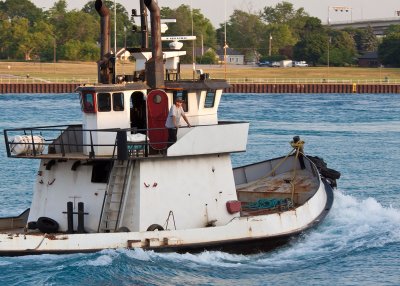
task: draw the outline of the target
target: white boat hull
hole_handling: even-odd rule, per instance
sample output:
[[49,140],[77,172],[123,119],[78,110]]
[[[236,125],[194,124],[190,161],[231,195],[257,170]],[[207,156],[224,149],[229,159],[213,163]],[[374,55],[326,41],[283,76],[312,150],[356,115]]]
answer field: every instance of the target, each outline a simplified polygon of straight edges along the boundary
[[130,248],[142,248],[147,250],[162,251],[191,252],[207,250],[219,250],[237,253],[252,253],[272,249],[285,243],[295,236],[317,225],[326,215],[333,204],[333,190],[325,181],[312,198],[305,204],[295,209],[278,213],[236,218],[229,223],[223,226],[190,229],[155,231],[133,232],[97,233],[73,234],[14,234],[8,233],[0,234],[0,255],[12,256],[33,254],[58,253],[96,252],[105,249]]

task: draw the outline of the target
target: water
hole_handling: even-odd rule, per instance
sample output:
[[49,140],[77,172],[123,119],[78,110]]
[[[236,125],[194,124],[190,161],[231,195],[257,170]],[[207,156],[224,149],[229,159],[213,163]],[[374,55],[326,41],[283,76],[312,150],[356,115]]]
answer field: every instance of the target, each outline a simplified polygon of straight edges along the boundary
[[[198,254],[161,254],[139,250],[105,250],[94,254],[47,255],[10,258],[0,258],[0,280],[2,285],[300,285],[400,285],[400,189],[399,185],[400,165],[400,104],[399,95],[318,94],[308,95],[242,95],[225,95],[220,108],[220,119],[246,120],[251,123],[247,153],[234,154],[233,161],[235,166],[287,154],[290,150],[289,142],[295,134],[306,141],[305,152],[323,157],[330,167],[339,170],[342,174],[332,210],[321,225],[287,246],[271,252],[245,256],[216,252],[205,252]],[[63,124],[80,122],[79,101],[76,95],[0,95],[2,110],[0,128],[4,128]],[[6,159],[4,145],[0,144],[0,216],[17,215],[29,206],[32,186],[38,164],[37,160]]]

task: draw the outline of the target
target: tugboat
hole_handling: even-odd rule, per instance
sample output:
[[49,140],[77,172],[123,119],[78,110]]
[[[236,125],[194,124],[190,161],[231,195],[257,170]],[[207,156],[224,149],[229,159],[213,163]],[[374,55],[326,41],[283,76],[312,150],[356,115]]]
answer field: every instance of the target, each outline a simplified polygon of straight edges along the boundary
[[[201,72],[196,79],[181,80],[179,58],[186,52],[174,49],[162,51],[160,10],[155,0],[141,0],[142,48],[130,49],[136,59],[136,69],[131,75],[119,76],[115,75],[115,58],[109,46],[109,10],[101,0],[95,0],[95,7],[101,17],[101,56],[98,62],[98,84],[78,86],[83,120],[81,125],[33,127],[4,130],[7,154],[11,158],[39,159],[40,163],[36,178],[31,206],[18,217],[0,218],[0,255],[6,256],[54,253],[96,252],[104,249],[135,248],[158,251],[195,252],[206,250],[218,250],[236,253],[251,253],[268,250],[283,244],[322,221],[333,204],[333,189],[340,174],[327,168],[323,161],[317,157],[307,157],[303,151],[303,142],[298,136],[294,137],[288,155],[232,169],[231,153],[246,151],[249,123],[240,121],[223,121],[218,118],[218,108],[223,90],[230,85],[224,80],[213,79]],[[191,126],[178,127],[176,143],[168,142],[168,133],[165,124],[169,109],[177,98],[181,100]],[[151,12],[151,50],[147,46],[147,11]],[[181,45],[174,43],[173,48]]]

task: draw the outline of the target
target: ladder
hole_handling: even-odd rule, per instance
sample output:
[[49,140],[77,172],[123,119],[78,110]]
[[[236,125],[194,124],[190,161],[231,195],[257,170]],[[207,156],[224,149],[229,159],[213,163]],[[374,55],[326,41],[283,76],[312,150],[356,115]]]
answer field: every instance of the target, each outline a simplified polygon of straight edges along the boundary
[[101,215],[99,222],[98,232],[114,232],[117,230],[119,222],[121,219],[121,214],[123,213],[124,203],[126,200],[126,195],[130,185],[130,174],[135,164],[135,162],[131,160],[125,160],[123,161],[115,161],[113,168],[110,174],[109,181],[107,185]]

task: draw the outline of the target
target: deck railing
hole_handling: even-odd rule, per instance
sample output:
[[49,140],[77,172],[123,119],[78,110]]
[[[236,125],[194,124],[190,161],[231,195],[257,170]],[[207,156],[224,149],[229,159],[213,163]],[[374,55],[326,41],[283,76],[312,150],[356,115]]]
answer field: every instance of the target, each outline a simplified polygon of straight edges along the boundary
[[[166,130],[159,128],[140,130],[135,128],[129,129],[110,129],[96,130],[82,129],[82,125],[58,125],[56,126],[49,126],[26,128],[6,129],[4,132],[7,156],[17,158],[73,158],[102,159],[125,160],[131,157],[148,157],[150,149],[155,143],[159,146],[167,146],[169,142],[152,142],[151,145],[146,134],[144,140],[139,142],[131,142],[127,140],[127,134],[146,133]],[[95,143],[93,139],[97,135],[103,133],[114,133],[108,138],[114,138],[113,142],[106,144]],[[107,148],[113,151],[100,155],[96,154],[97,148]],[[86,136],[90,138],[90,142],[84,144],[82,139]],[[85,155],[84,148],[90,151]],[[164,154],[160,152],[157,154]]]

